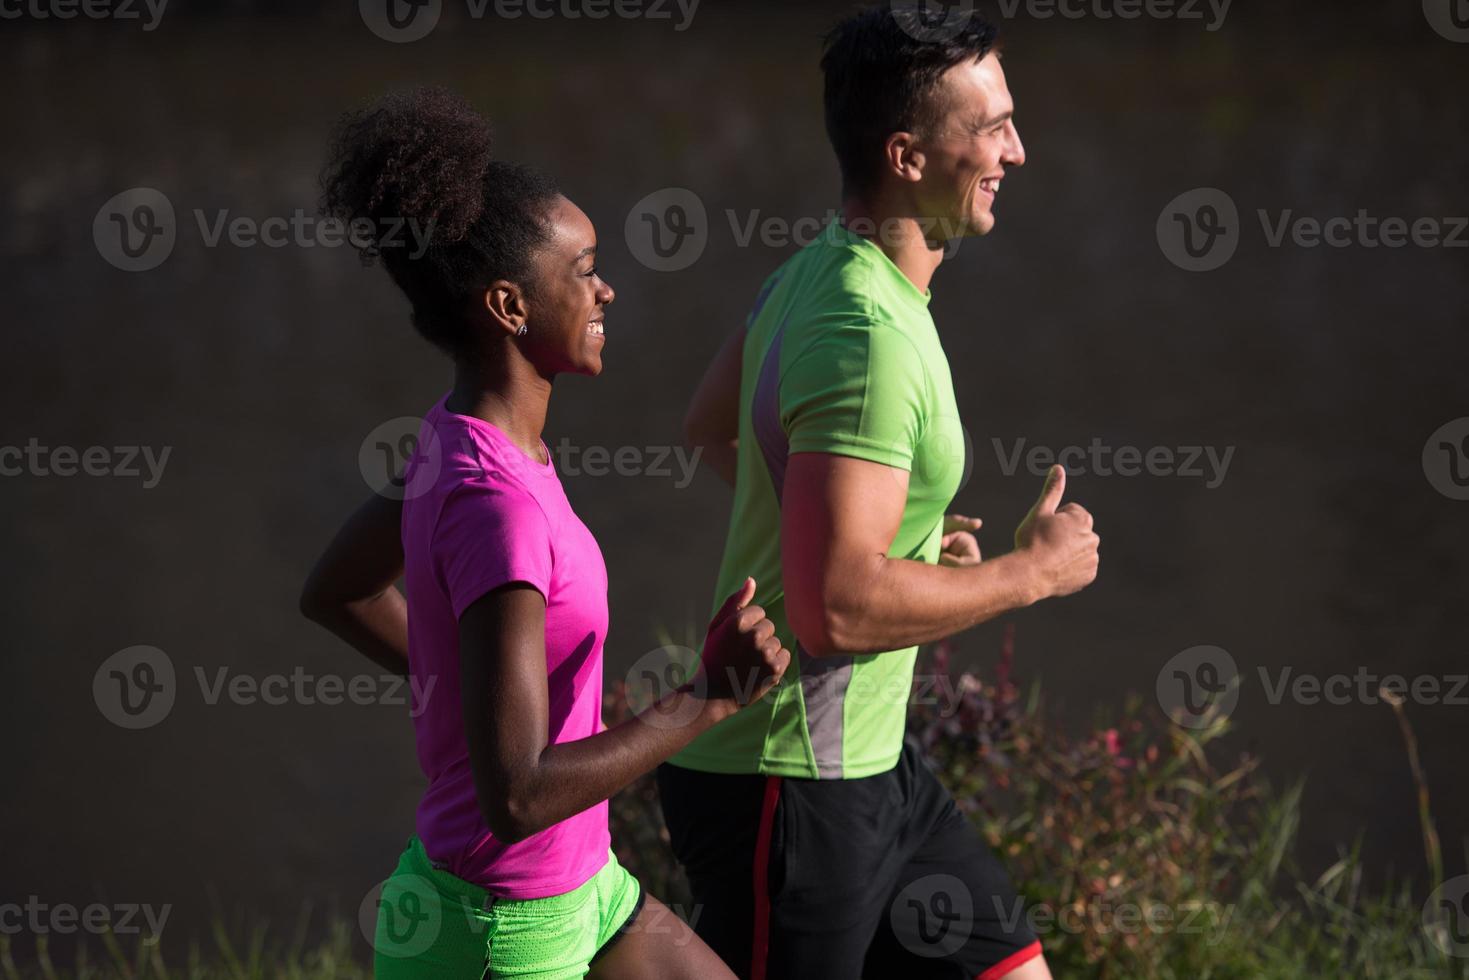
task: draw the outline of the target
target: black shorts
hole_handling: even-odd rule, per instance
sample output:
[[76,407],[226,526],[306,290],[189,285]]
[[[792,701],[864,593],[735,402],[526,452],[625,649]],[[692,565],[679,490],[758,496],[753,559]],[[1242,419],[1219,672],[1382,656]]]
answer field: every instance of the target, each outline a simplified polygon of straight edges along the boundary
[[660,795],[674,853],[688,875],[697,914],[694,929],[738,976],[752,980],[925,980],[929,978],[998,978],[1042,953],[1005,871],[912,745],[906,745],[896,768],[877,776],[839,781],[704,773],[664,764],[658,771]]

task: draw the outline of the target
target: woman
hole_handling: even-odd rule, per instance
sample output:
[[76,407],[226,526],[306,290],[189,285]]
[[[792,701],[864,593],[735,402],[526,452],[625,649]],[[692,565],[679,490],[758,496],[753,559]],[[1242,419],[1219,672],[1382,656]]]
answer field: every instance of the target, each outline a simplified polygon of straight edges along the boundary
[[[746,583],[712,622],[696,679],[636,718],[604,732],[600,719],[607,583],[598,543],[571,510],[541,437],[555,376],[601,373],[605,309],[615,296],[594,265],[596,241],[590,220],[543,176],[525,167],[491,161],[488,125],[458,96],[432,88],[386,99],[339,124],[324,180],[326,209],[344,221],[371,221],[378,237],[363,255],[380,261],[411,302],[415,328],[454,360],[453,388],[426,416],[405,478],[406,502],[373,499],[350,520],[315,568],[303,595],[303,609],[384,667],[412,674],[429,696],[414,718],[418,753],[429,784],[418,811],[416,832],[379,901],[376,968],[378,977],[703,978],[732,976],[716,956],[623,869],[609,851],[606,799],[725,717],[774,686],[790,660]],[[432,227],[429,247],[392,240],[393,227]],[[406,571],[406,601],[392,583]]]

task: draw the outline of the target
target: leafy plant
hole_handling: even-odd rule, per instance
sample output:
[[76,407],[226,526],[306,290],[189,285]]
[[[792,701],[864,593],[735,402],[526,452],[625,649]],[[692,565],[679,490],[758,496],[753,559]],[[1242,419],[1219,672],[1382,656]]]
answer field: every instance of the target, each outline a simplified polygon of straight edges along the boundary
[[[1134,698],[1082,736],[1070,736],[1048,718],[1038,685],[1023,693],[1014,682],[1014,630],[1006,632],[993,682],[968,673],[952,678],[948,647],[936,646],[918,672],[956,695],[948,705],[914,697],[908,729],[960,806],[1008,866],[1027,907],[1006,912],[1026,915],[1043,941],[1052,971],[1061,980],[1296,980],[1319,977],[1469,980],[1469,957],[1450,955],[1445,925],[1425,910],[1410,881],[1368,891],[1357,847],[1312,880],[1296,869],[1291,855],[1300,821],[1301,785],[1274,792],[1258,773],[1258,759],[1229,752],[1220,740],[1230,728],[1226,717],[1207,718],[1198,729],[1180,727]],[[218,923],[211,955],[192,946],[182,967],[167,967],[159,944],[139,943],[129,952],[112,936],[103,937],[105,960],[93,963],[85,946],[70,971],[56,968],[41,936],[32,963],[17,964],[8,937],[0,935],[0,976],[7,980],[36,977],[215,978],[366,978],[355,922],[337,917],[319,945],[273,943],[260,921],[248,929],[246,942]],[[689,908],[687,884],[672,858],[651,775],[611,800],[612,837],[619,859],[655,894],[675,907]],[[1412,770],[1431,889],[1443,884],[1443,861],[1413,734],[1402,704],[1394,703]],[[612,724],[630,715],[626,688],[619,682],[608,691],[605,715]]]

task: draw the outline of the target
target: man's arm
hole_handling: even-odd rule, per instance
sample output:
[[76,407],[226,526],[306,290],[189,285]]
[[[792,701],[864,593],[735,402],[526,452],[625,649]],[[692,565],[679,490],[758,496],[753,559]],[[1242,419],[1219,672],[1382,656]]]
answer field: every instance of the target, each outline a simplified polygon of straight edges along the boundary
[[1002,557],[957,567],[886,557],[901,523],[908,487],[908,471],[859,459],[826,453],[798,453],[791,455],[782,490],[782,565],[787,617],[804,650],[813,655],[876,653],[938,641],[1003,613],[1051,597],[1074,593],[1092,582],[1097,574],[1099,540],[1090,514],[1076,503],[1060,505],[1065,489],[1065,470],[1058,466],[1049,473],[1041,497],[1016,532],[1016,550]]
[[332,632],[383,668],[404,677],[408,672],[407,603],[395,584],[405,565],[400,531],[403,503],[376,494],[349,518],[312,569],[300,597],[301,613]]
[[739,399],[741,383],[743,351],[746,329],[742,327],[727,338],[706,371],[693,397],[684,422],[684,437],[686,445],[700,452],[703,460],[729,485],[734,486],[736,476],[739,418]]

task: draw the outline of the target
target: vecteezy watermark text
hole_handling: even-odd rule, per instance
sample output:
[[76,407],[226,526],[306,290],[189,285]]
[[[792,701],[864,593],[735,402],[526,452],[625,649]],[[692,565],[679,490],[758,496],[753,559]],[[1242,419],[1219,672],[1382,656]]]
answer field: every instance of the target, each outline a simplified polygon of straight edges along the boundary
[[[390,216],[377,221],[362,217],[347,221],[297,208],[288,214],[261,217],[236,214],[228,208],[193,209],[192,213],[201,243],[207,248],[331,248],[348,246],[361,250],[371,245],[384,250],[403,248],[412,259],[420,258],[431,244],[434,221]],[[113,196],[100,207],[93,221],[94,242],[100,255],[112,266],[131,272],[149,271],[163,264],[175,249],[179,230],[173,205],[168,197],[154,188],[134,187]]]
[[169,0],[0,0],[0,19],[13,20],[25,18],[37,20],[71,20],[79,16],[94,20],[142,20],[147,17],[142,26],[143,32],[153,32],[160,23]]
[[1044,476],[1058,462],[1071,475],[1083,475],[1132,477],[1141,475],[1203,479],[1206,489],[1215,489],[1223,483],[1236,447],[1191,446],[1165,447],[1109,446],[1096,437],[1086,446],[1074,445],[1056,449],[1039,445],[1027,447],[1027,439],[1017,439],[1007,448],[1001,439],[991,438],[1000,471],[1007,477],[1014,475],[1023,463],[1029,473],[1037,477]]
[[[1351,672],[1337,672],[1325,675],[1302,671],[1288,665],[1276,668],[1256,667],[1257,680],[1269,706],[1287,703],[1308,707],[1323,705],[1338,706],[1409,702],[1422,706],[1469,707],[1469,674],[1415,675],[1384,673],[1361,665]],[[1240,700],[1246,677],[1226,649],[1215,646],[1196,646],[1173,656],[1158,673],[1156,691],[1161,708],[1177,725],[1192,729],[1207,728],[1232,715]]]
[[1158,20],[1202,21],[1209,17],[1204,30],[1216,33],[1223,25],[1234,0],[998,0],[998,8],[1005,19],[1013,19],[1022,13],[1032,18],[1045,20],[1055,17],[1071,20],[1087,19],[1106,20],[1135,20],[1143,18]]
[[1046,903],[1025,904],[1017,898],[1007,902],[998,897],[991,897],[996,916],[1009,931],[1014,931],[1023,919],[1033,934],[1039,936],[1057,934],[1139,935],[1143,933],[1192,935],[1203,934],[1224,935],[1236,911],[1235,906],[1213,902],[1195,901],[1175,905],[1161,902],[1125,902],[1094,898],[1083,904],[1069,904],[1056,908]]
[[1410,678],[1399,674],[1381,674],[1359,666],[1353,674],[1338,673],[1325,676],[1309,673],[1296,674],[1293,668],[1286,666],[1273,671],[1260,666],[1258,674],[1268,702],[1277,706],[1288,698],[1293,703],[1308,706],[1323,704],[1338,706],[1353,704],[1375,705],[1384,700],[1407,700],[1420,705],[1469,706],[1469,675],[1418,675]]
[[[1419,216],[1410,218],[1377,215],[1362,207],[1353,216],[1339,215],[1322,217],[1298,214],[1292,207],[1273,212],[1262,208],[1255,210],[1265,244],[1272,249],[1287,247],[1312,249],[1324,246],[1330,248],[1469,248],[1469,216]],[[1174,197],[1161,212],[1154,230],[1161,250],[1170,263],[1189,271],[1206,272],[1223,267],[1233,256],[1243,236],[1245,227],[1234,199],[1220,188],[1196,188]]]
[[157,942],[173,909],[171,903],[156,907],[150,904],[128,903],[107,904],[98,902],[80,906],[70,903],[48,903],[36,895],[29,895],[24,903],[14,902],[0,904],[0,934],[11,935],[26,933],[37,936],[56,934],[65,935],[81,932],[97,935],[137,935],[147,928],[146,941]]
[[417,676],[402,676],[393,674],[342,676],[333,674],[315,675],[298,666],[289,674],[271,674],[260,676],[231,672],[228,667],[216,668],[211,678],[202,667],[194,667],[194,674],[204,703],[213,706],[224,700],[242,706],[324,705],[335,706],[341,704],[407,706],[411,717],[418,717],[424,711],[436,685],[437,678],[431,675],[422,684]]
[[0,477],[30,476],[39,478],[54,477],[68,478],[78,476],[124,478],[142,478],[143,489],[153,489],[159,484],[173,447],[129,446],[103,447],[43,446],[38,438],[33,437],[23,446],[0,446]]
[[[646,195],[631,208],[624,223],[624,235],[632,255],[644,266],[660,273],[685,270],[697,262],[706,249],[716,228],[701,197],[688,188],[667,187]],[[805,247],[826,234],[838,235],[843,224],[839,211],[829,208],[825,214],[788,217],[766,214],[760,209],[749,210],[725,209],[723,215],[730,239],[737,248],[757,247],[780,249]],[[920,217],[915,221],[889,219],[879,222],[858,216],[845,226],[850,233],[882,243],[894,242],[916,230],[931,241],[945,241],[944,258],[952,258],[969,231],[966,223],[951,217]]]
[[[490,17],[512,21],[524,18],[539,20],[555,19],[600,21],[609,18],[659,21],[680,18],[674,27],[674,32],[683,32],[690,27],[701,0],[465,0],[466,15],[477,21]],[[364,23],[372,33],[384,40],[395,43],[408,43],[426,38],[436,28],[444,10],[444,0],[359,0],[359,12]]]
[[[344,676],[311,673],[298,665],[290,674],[277,673],[258,675],[236,672],[225,666],[209,671],[197,665],[192,671],[202,702],[213,707],[224,701],[238,706],[341,705],[408,707],[411,718],[423,714],[436,687],[437,677],[402,676],[393,674]],[[92,687],[94,702],[103,716],[119,727],[131,730],[150,728],[162,722],[170,713],[176,701],[179,687],[172,659],[160,648],[134,645],[108,657],[95,671]]]
[[589,476],[594,478],[614,474],[625,477],[669,478],[676,475],[669,464],[670,458],[677,466],[678,473],[673,485],[677,489],[684,489],[691,483],[702,453],[702,448],[696,447],[691,453],[681,446],[623,446],[612,448],[601,446],[579,447],[563,436],[551,451],[557,471],[567,477]]
[[[1215,32],[1223,26],[1233,0],[998,0],[998,11],[1004,19],[1013,19],[1023,15],[1040,21],[1057,17],[1070,20],[1086,19],[1131,21],[1145,18],[1155,20],[1202,21],[1212,13],[1212,18],[1205,26],[1206,31]],[[900,19],[899,23],[909,35],[923,42],[940,42],[950,40],[966,30],[979,12],[975,0],[924,0],[916,9],[916,17]],[[913,7],[912,0],[889,0],[894,9]]]
[[[630,666],[624,677],[624,688],[629,709],[643,716],[644,722],[660,728],[680,728],[690,723],[700,714],[699,702],[707,696],[708,679],[700,669],[700,655],[690,647],[670,643],[645,653]],[[865,675],[854,675],[847,687],[828,695],[847,705],[901,705],[936,707],[939,718],[951,718],[958,712],[971,678],[954,679],[945,673],[918,673],[907,679],[895,676],[877,680]],[[765,676],[759,669],[750,669],[741,675],[733,668],[727,668],[726,685],[742,704],[748,702]],[[693,697],[667,706],[662,701],[680,689],[686,689]],[[807,693],[808,703],[818,695]],[[790,682],[784,677],[779,684]]]

